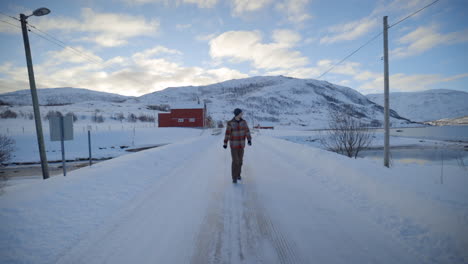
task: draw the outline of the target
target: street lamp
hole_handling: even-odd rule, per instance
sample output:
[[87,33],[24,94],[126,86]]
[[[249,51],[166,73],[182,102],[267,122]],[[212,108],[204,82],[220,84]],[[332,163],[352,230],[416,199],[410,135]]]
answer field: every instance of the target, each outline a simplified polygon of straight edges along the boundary
[[31,93],[34,113],[38,144],[40,156],[43,179],[49,178],[49,175],[47,159],[45,151],[45,147],[42,128],[41,117],[39,109],[39,105],[34,75],[31,55],[27,26],[27,18],[31,16],[41,16],[49,14],[50,10],[46,8],[39,8],[34,11],[31,15],[27,16],[23,14],[20,14],[20,18],[25,50],[29,79]]

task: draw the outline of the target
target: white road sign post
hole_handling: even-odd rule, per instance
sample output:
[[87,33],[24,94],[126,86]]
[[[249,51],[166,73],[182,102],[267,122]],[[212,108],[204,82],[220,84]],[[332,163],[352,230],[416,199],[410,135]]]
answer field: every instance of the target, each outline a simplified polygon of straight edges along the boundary
[[65,157],[64,140],[73,140],[73,118],[70,114],[64,117],[62,116],[54,116],[49,119],[50,135],[51,141],[61,141],[63,172],[64,176],[66,176],[66,166]]

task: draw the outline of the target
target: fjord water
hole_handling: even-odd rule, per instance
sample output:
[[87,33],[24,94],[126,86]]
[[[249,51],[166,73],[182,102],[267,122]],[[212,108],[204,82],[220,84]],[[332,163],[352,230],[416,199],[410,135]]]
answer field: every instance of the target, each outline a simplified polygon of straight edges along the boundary
[[427,127],[403,128],[395,128],[390,131],[391,136],[398,136],[420,138],[427,139],[442,140],[457,141],[461,141],[468,142],[468,126],[429,126]]
[[[430,140],[441,140],[465,143],[467,143],[458,147],[448,147],[444,146],[436,147],[418,146],[391,148],[391,157],[393,161],[401,163],[437,164],[445,163],[446,164],[468,165],[468,137],[468,126],[433,126],[429,127],[405,128],[395,128],[390,131],[391,136],[396,136],[416,138]],[[377,159],[382,159],[383,155],[383,149],[377,150],[365,150],[361,152],[359,156],[362,157]]]

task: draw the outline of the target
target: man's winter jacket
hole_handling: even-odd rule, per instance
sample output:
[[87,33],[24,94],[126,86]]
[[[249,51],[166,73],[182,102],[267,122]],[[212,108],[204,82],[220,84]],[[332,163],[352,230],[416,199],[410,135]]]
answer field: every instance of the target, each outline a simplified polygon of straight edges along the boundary
[[245,120],[241,119],[239,121],[234,118],[232,120],[227,123],[227,126],[225,134],[224,143],[225,145],[229,140],[230,142],[230,147],[233,148],[244,148],[245,146],[245,139],[246,137],[248,141],[251,141],[251,137],[249,128],[248,127],[247,123]]

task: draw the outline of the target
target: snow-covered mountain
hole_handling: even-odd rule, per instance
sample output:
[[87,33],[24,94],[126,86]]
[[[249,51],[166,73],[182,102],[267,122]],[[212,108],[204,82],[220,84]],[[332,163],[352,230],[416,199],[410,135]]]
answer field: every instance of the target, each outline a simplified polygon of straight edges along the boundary
[[[74,104],[62,106],[65,111],[80,106],[88,108],[86,101],[104,101],[101,109],[103,113],[114,113],[122,112],[123,108],[114,107],[117,101],[126,106],[134,105],[142,111],[149,105],[167,105],[171,106],[185,104],[207,104],[209,115],[216,121],[232,119],[232,112],[234,108],[240,108],[244,110],[246,119],[255,124],[271,124],[285,126],[301,126],[313,128],[323,128],[328,126],[329,112],[333,110],[349,113],[369,125],[378,127],[382,125],[383,115],[383,108],[351,88],[335,85],[327,82],[310,79],[299,79],[280,76],[272,76],[268,77],[254,77],[227,81],[207,86],[193,86],[169,88],[134,98],[74,88],[39,89],[40,104],[49,105]],[[1,95],[0,100],[13,105],[31,104],[29,89]],[[391,111],[391,121],[394,126],[406,126],[410,121]],[[91,110],[96,111],[96,103]]]
[[[232,118],[232,112],[234,108],[244,109],[246,118],[252,120],[256,123],[274,123],[282,125],[317,127],[326,127],[328,122],[328,114],[331,109],[350,113],[354,116],[360,118],[364,123],[380,126],[383,119],[383,108],[369,100],[364,96],[353,89],[332,84],[327,82],[310,79],[301,79],[279,76],[272,76],[268,77],[254,77],[227,81],[211,85],[194,87],[193,86],[170,88],[139,97],[133,100],[149,104],[165,104],[182,103],[207,102],[209,114],[216,120],[224,120]],[[395,111],[391,111],[393,125],[406,125],[409,121],[399,116]]]
[[427,122],[428,124],[433,125],[439,126],[454,125],[468,125],[468,116],[462,116],[464,117],[454,118],[448,118],[432,121]]
[[[448,118],[456,118],[468,115],[468,93],[461,91],[438,89],[419,92],[402,92],[390,93],[390,107],[401,115],[413,121],[417,121],[422,122],[427,121],[431,121]],[[375,103],[383,105],[384,94],[371,94],[366,97]]]
[[[65,87],[66,88],[55,88],[39,89],[38,95],[39,105],[58,105],[71,104],[89,101],[118,102],[123,102],[132,97],[129,97],[111,93],[99,92],[86,89]],[[12,105],[32,105],[31,93],[30,90],[21,90],[0,95],[0,101]]]

